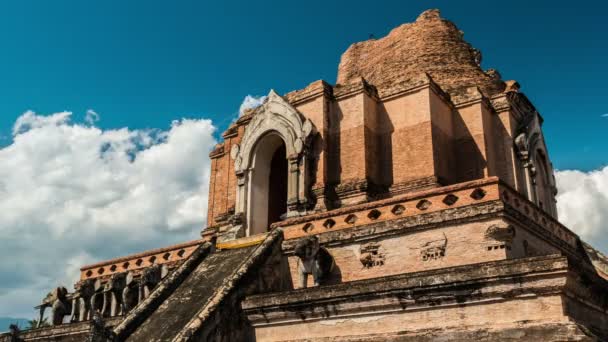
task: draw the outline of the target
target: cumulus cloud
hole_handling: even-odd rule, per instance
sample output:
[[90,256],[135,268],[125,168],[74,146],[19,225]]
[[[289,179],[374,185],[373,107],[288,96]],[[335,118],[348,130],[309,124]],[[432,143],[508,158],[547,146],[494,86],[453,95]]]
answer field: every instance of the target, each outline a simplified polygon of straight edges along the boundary
[[240,106],[239,111],[239,116],[243,115],[243,114],[246,109],[250,109],[255,108],[263,104],[267,97],[268,96],[257,96],[247,95]]
[[93,125],[98,116],[90,111],[88,125],[71,123],[71,113],[65,112],[48,115],[39,115],[30,111],[18,118],[13,127],[12,144],[0,149],[0,302],[0,316],[34,317],[33,308],[51,287],[62,284],[70,288],[78,276],[80,267],[89,263],[165,245],[196,239],[205,222],[210,167],[208,153],[216,142],[213,137],[214,127],[210,121],[185,119],[173,122],[167,130],[131,130],[127,129],[101,130]]
[[84,121],[90,125],[94,125],[100,118],[98,113],[97,113],[93,110],[90,109],[86,111],[85,117]]
[[575,232],[580,235],[582,239],[588,242],[603,252],[608,254],[608,165],[602,169],[588,172],[584,172],[576,170],[568,170],[556,172],[556,178],[558,189],[557,201],[558,213],[560,221]]

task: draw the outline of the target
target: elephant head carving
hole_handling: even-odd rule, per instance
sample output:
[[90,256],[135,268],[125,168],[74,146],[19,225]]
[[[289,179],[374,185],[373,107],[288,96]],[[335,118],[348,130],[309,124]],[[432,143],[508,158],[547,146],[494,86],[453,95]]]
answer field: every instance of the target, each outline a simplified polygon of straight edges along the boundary
[[323,280],[325,278],[330,274],[334,266],[334,260],[330,253],[320,246],[317,236],[309,236],[299,240],[294,249],[294,254],[299,257],[300,287],[305,288],[307,285],[308,275],[312,273],[315,286],[319,286]]
[[41,304],[35,308],[38,308],[40,313],[38,323],[39,327],[43,319],[46,308],[50,307],[52,310],[52,325],[58,325],[62,324],[64,316],[68,315],[71,311],[71,304],[68,298],[68,290],[64,287],[57,287],[46,295]]

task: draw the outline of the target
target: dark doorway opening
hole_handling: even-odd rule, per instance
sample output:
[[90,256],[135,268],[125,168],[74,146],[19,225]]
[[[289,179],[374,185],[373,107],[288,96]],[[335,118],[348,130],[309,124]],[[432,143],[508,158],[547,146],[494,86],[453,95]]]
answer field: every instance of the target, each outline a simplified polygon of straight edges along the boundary
[[274,152],[271,163],[271,168],[269,176],[268,217],[268,227],[273,223],[282,220],[281,216],[287,212],[287,168],[286,149],[284,144],[281,144],[275,152]]

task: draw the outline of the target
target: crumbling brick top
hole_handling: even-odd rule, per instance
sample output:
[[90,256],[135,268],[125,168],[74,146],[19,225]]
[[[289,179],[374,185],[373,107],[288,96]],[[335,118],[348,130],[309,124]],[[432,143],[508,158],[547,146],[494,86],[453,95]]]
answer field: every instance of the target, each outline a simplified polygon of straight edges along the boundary
[[392,30],[387,36],[380,39],[372,39],[351,45],[341,57],[337,80],[340,85],[357,81],[362,77],[379,89],[390,86],[427,72],[443,89],[450,92],[474,86],[478,86],[487,97],[505,91],[505,84],[495,70],[483,71],[480,66],[482,54],[463,39],[463,33],[451,22],[440,17],[439,10],[428,10],[421,14],[414,23],[404,24]]

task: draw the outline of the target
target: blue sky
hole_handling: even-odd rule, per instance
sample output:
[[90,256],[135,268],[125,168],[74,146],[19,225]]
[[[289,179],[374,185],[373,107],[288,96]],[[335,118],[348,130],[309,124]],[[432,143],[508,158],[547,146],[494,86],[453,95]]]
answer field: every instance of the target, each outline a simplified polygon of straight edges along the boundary
[[124,127],[167,129],[172,120],[184,117],[210,118],[222,131],[235,115],[245,95],[265,95],[271,87],[282,93],[301,88],[318,78],[334,83],[340,55],[351,43],[366,39],[371,33],[380,38],[398,24],[412,21],[426,8],[440,8],[443,16],[457,23],[468,41],[483,52],[484,68],[497,68],[505,79],[517,79],[545,119],[545,131],[554,165],[559,169],[595,170],[608,162],[608,144],[605,133],[608,128],[607,86],[608,34],[605,19],[607,4],[600,2],[510,1],[506,2],[442,1],[352,1],[262,2],[234,1],[131,1],[7,1],[0,4],[0,146],[11,144],[10,131],[15,119],[28,109],[41,113],[72,111],[76,121],[84,119],[86,109],[93,109],[102,116],[97,125],[105,129]]

